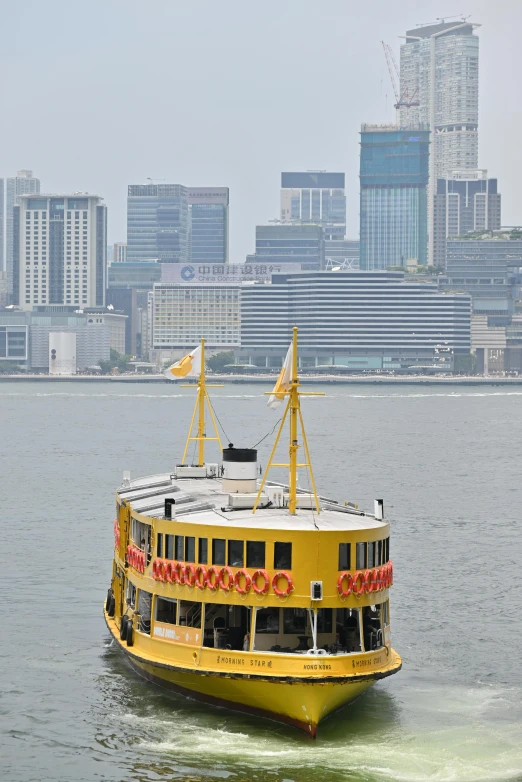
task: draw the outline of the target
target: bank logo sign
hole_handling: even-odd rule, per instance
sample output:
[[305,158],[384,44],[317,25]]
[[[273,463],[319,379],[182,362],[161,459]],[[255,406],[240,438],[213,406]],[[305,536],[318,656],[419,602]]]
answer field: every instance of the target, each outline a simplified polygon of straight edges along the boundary
[[297,273],[301,271],[301,263],[257,264],[216,264],[186,265],[171,263],[162,265],[162,273],[161,282],[201,284],[240,284],[246,282],[269,282],[273,274],[292,273]]

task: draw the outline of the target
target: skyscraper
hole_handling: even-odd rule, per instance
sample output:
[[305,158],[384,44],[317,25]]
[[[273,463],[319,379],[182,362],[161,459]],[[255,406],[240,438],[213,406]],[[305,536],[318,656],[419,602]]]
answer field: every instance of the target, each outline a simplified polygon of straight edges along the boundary
[[188,239],[189,227],[188,204],[188,189],[180,184],[149,184],[145,185],[128,185],[127,225],[127,261],[132,262],[157,260],[164,263],[183,263],[188,261]]
[[466,170],[452,172],[451,177],[437,179],[437,186],[434,201],[434,264],[444,267],[446,258],[446,241],[448,237],[454,237],[473,232],[483,232],[489,230],[499,230],[501,226],[501,195],[497,192],[497,179],[488,179],[486,170]]
[[4,258],[4,239],[5,229],[4,225],[5,217],[5,209],[4,186],[4,180],[0,178],[0,273],[5,273]]
[[225,187],[188,187],[189,221],[189,260],[196,264],[223,264],[228,263],[229,213],[229,189]]
[[29,311],[36,305],[104,306],[107,283],[107,210],[100,197],[86,194],[19,196],[20,204],[13,209],[13,303]]
[[281,176],[281,221],[286,222],[308,222],[320,224],[324,229],[324,240],[339,239],[344,239],[346,230],[345,174],[322,171],[307,171],[305,172],[283,172]]
[[6,179],[6,215],[5,219],[6,239],[6,264],[8,287],[8,294],[11,295],[13,291],[14,280],[13,273],[13,227],[14,207],[20,203],[20,196],[27,194],[38,194],[40,191],[40,179],[33,177],[32,170],[20,170],[15,177]]
[[478,98],[479,76],[479,39],[473,32],[479,25],[460,20],[418,27],[406,32],[406,42],[401,46],[400,71],[401,95],[407,94],[412,102],[417,102],[418,106],[404,107],[400,109],[400,124],[419,123],[428,123],[432,133],[430,163],[430,177],[428,205],[429,262],[433,262],[433,203],[437,179],[449,176],[451,171],[478,168]]
[[390,266],[405,266],[409,259],[415,259],[418,264],[426,264],[427,240],[427,195],[429,147],[430,133],[426,125],[401,127],[391,125],[375,126],[362,124],[361,133],[360,182],[360,266],[361,270],[384,269]]

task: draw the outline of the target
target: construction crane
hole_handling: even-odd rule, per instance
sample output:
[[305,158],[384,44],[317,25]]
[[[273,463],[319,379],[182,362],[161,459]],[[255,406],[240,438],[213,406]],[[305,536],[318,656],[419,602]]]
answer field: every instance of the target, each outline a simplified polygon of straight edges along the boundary
[[398,81],[400,85],[400,72],[391,47],[383,41],[381,42],[384,52],[389,73],[396,101],[394,105],[395,109],[408,108],[421,105],[417,97],[418,88],[410,98],[407,89],[403,94],[399,95],[399,90],[397,86]]

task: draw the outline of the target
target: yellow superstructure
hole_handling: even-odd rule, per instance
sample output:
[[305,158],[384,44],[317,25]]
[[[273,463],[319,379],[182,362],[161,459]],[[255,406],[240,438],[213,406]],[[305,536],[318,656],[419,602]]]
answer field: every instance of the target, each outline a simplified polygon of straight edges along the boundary
[[[254,449],[224,448],[222,464],[205,462],[204,403],[206,399],[203,350],[196,408],[198,412],[198,463],[178,465],[173,472],[132,481],[127,473],[116,497],[115,546],[112,580],[105,607],[107,626],[137,672],[157,684],[208,702],[294,724],[315,737],[318,723],[333,711],[356,698],[375,681],[399,671],[402,662],[391,646],[389,596],[393,575],[389,552],[389,523],[383,519],[382,502],[377,500],[374,514],[365,513],[350,505],[341,505],[318,494],[312,477],[312,492],[297,488],[296,468],[311,467],[300,407],[297,371],[297,333],[295,329],[290,375],[279,379],[278,398],[287,398],[286,415],[290,416],[289,486],[267,481],[276,446],[262,481],[258,481],[257,455]],[[300,423],[305,456],[301,463],[297,458]]]

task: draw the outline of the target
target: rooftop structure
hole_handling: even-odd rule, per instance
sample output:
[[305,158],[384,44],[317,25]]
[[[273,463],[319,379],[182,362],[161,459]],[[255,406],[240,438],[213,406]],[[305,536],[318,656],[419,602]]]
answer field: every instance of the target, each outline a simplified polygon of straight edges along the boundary
[[324,234],[324,229],[320,224],[300,223],[296,224],[276,223],[269,225],[256,226],[256,248],[255,255],[247,256],[247,263],[269,265],[285,263],[300,263],[303,269],[311,270],[324,268],[325,257]]

